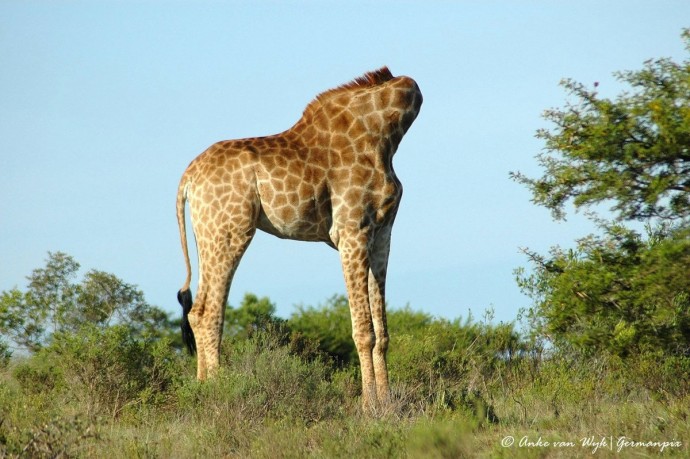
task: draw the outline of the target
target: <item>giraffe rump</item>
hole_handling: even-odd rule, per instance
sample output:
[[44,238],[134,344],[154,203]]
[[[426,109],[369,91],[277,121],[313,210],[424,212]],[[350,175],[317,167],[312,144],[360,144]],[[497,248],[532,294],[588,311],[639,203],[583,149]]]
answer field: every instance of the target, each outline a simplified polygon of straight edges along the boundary
[[190,355],[195,355],[196,351],[196,346],[194,334],[188,319],[188,315],[191,310],[193,304],[193,300],[191,290],[187,289],[178,291],[178,301],[182,307],[183,311],[181,322],[182,341],[189,351]]

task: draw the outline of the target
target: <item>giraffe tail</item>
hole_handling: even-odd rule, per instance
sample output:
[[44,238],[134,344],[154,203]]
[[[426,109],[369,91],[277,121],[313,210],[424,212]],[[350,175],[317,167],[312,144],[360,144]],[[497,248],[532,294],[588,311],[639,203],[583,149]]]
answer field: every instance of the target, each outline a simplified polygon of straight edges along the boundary
[[183,313],[181,324],[182,339],[183,343],[187,348],[190,354],[193,355],[196,353],[196,346],[194,334],[188,319],[188,315],[193,305],[193,301],[191,292],[188,288],[187,290],[180,290],[178,293],[178,301],[182,307]]
[[188,317],[193,305],[193,299],[190,288],[191,278],[191,266],[189,258],[186,230],[185,215],[186,191],[186,185],[183,180],[178,190],[177,201],[177,216],[182,248],[187,272],[187,275],[184,286],[179,290],[177,295],[178,301],[182,307],[182,315],[181,324],[182,340],[191,355],[196,354],[196,346],[194,334],[189,321]]

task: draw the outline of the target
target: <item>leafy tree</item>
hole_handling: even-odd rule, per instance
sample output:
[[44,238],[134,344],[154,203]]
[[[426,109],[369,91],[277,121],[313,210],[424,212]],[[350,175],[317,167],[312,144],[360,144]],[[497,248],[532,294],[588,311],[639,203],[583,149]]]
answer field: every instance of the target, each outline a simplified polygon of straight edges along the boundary
[[136,286],[126,283],[112,274],[95,270],[88,271],[81,282],[75,284],[75,279],[80,266],[71,256],[61,252],[49,253],[45,267],[35,269],[28,277],[28,285],[25,291],[16,288],[0,293],[0,333],[18,346],[33,352],[45,346],[55,333],[72,333],[87,324],[103,328],[116,324],[124,326],[137,336],[146,333],[154,335],[168,334],[173,327],[166,312],[147,303],[142,292]]
[[620,225],[604,226],[605,236],[589,236],[579,241],[575,249],[565,250],[555,247],[547,257],[527,251],[533,265],[533,272],[529,275],[518,269],[518,282],[522,290],[535,301],[528,314],[536,332],[547,337],[559,347],[572,348],[586,354],[606,353],[621,356],[636,355],[648,352],[660,353],[664,355],[690,355],[690,278],[687,274],[690,263],[690,229],[661,226],[653,229],[649,226],[647,237]]
[[242,339],[246,339],[254,333],[258,331],[265,331],[271,327],[280,328],[285,321],[275,316],[276,308],[275,304],[267,297],[260,298],[254,294],[250,293],[246,293],[239,307],[235,308],[229,306],[226,308],[224,321],[224,332],[225,336]]
[[53,331],[58,331],[65,323],[66,316],[76,298],[76,286],[71,282],[79,268],[79,264],[74,259],[63,253],[50,253],[45,267],[36,269],[27,278],[29,282],[27,291],[23,292],[17,288],[7,291],[3,291],[0,295],[0,331],[18,345],[32,351],[38,350]]
[[[534,202],[550,209],[556,218],[563,218],[565,204],[571,201],[577,209],[603,203],[611,203],[616,220],[639,220],[647,223],[647,236],[595,217],[603,231],[603,236],[591,235],[578,241],[575,250],[552,249],[547,257],[526,250],[535,270],[529,275],[518,269],[518,284],[535,301],[527,316],[535,331],[559,346],[587,353],[605,352],[620,356],[649,354],[682,355],[690,354],[690,317],[688,312],[690,289],[690,166],[690,59],[678,64],[667,58],[646,61],[641,70],[615,73],[617,79],[631,88],[613,99],[600,97],[596,83],[593,90],[569,79],[561,83],[575,100],[560,109],[547,110],[544,116],[554,127],[537,131],[537,137],[545,141],[545,149],[537,158],[544,171],[543,177],[535,179],[513,172],[512,177],[530,189]],[[682,34],[690,52],[690,32],[690,28]]]
[[159,309],[151,307],[145,300],[143,292],[135,286],[124,282],[114,275],[101,271],[92,270],[86,274],[84,280],[78,287],[77,303],[78,307],[69,311],[74,315],[66,322],[74,327],[86,322],[107,326],[116,323],[125,325],[141,333],[146,329],[166,324],[167,314]]
[[[612,209],[620,219],[641,219],[655,218],[683,220],[690,216],[690,60],[678,64],[667,58],[646,61],[642,70],[615,73],[616,78],[630,86],[630,90],[613,99],[601,97],[597,91],[597,83],[593,89],[572,80],[564,80],[562,84],[575,101],[560,109],[547,110],[543,116],[554,125],[551,130],[543,129],[537,132],[537,137],[545,141],[545,149],[537,158],[544,171],[544,176],[534,179],[519,173],[511,173],[512,177],[529,188],[533,195],[533,201],[552,210],[556,218],[563,218],[563,205],[571,199],[576,208],[584,207],[603,202],[613,202]],[[690,52],[690,28],[683,32],[686,49]]]

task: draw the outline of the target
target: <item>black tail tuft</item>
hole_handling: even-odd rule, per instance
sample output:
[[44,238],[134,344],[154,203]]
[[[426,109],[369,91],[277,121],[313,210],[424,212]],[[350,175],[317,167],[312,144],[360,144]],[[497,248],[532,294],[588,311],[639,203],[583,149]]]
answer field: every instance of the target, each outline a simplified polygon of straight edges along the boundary
[[194,334],[188,319],[188,315],[192,308],[193,302],[191,291],[188,289],[183,291],[181,289],[178,293],[178,301],[182,307],[183,313],[181,323],[182,340],[191,355],[196,354],[196,346]]

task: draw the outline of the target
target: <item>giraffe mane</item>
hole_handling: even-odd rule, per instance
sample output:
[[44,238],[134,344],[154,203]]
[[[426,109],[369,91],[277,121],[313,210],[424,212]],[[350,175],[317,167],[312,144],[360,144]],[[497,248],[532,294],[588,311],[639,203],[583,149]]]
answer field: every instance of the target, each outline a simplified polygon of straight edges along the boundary
[[361,76],[349,82],[323,92],[317,95],[307,106],[304,111],[304,115],[313,111],[315,105],[335,94],[339,94],[345,92],[355,89],[365,88],[377,86],[393,79],[394,77],[386,65],[376,70],[368,72]]
[[350,82],[344,84],[325,92],[318,96],[324,95],[330,92],[336,92],[356,88],[377,86],[394,78],[394,77],[386,65],[376,70],[368,72],[361,76],[356,78]]

